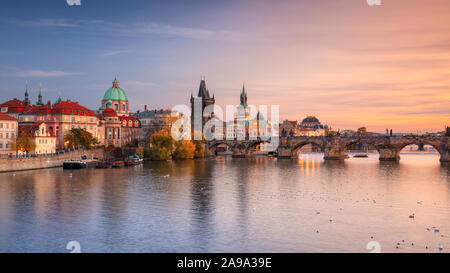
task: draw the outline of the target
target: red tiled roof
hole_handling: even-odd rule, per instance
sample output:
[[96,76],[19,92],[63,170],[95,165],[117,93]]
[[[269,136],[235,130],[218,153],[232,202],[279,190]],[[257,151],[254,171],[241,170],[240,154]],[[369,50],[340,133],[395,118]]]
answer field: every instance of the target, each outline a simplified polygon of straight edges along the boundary
[[47,104],[42,106],[34,106],[27,110],[24,114],[27,115],[51,115],[49,114],[58,115],[67,115],[90,116],[96,116],[94,112],[86,107],[82,106],[77,102],[73,102],[69,100],[65,101],[60,101],[52,106],[51,104]]
[[81,105],[77,102],[73,102],[69,100],[65,101],[61,101],[53,105],[53,108],[52,113],[55,114],[76,115],[89,116],[96,116],[94,112],[91,110]]
[[113,117],[118,116],[116,111],[115,110],[111,108],[109,108],[105,109],[102,113],[102,115],[105,117]]
[[5,121],[5,120],[10,121],[18,121],[17,119],[6,114],[0,113],[0,120]]
[[137,121],[137,118],[130,116],[120,116],[119,118],[121,121],[124,120]]
[[47,114],[51,114],[51,105],[46,105],[42,106],[33,106],[23,113],[25,115],[36,115]]
[[11,100],[10,100],[1,104],[0,103],[0,108],[7,107],[8,109],[8,113],[21,113],[27,110],[32,107],[31,105],[27,105],[22,101],[16,98]]

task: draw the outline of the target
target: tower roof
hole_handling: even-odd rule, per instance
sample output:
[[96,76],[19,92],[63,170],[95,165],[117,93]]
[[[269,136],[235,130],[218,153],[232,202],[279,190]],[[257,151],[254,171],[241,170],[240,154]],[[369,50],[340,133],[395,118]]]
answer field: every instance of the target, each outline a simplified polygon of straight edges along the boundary
[[107,100],[116,101],[128,101],[127,95],[123,89],[119,87],[119,82],[116,77],[113,82],[113,86],[106,91],[103,98],[103,101],[109,101]]
[[203,78],[200,83],[200,85],[198,93],[198,97],[205,98],[209,98],[209,93],[206,86],[206,82]]
[[244,84],[240,95],[240,105],[245,106],[246,108],[247,104],[247,94],[245,89],[245,85]]

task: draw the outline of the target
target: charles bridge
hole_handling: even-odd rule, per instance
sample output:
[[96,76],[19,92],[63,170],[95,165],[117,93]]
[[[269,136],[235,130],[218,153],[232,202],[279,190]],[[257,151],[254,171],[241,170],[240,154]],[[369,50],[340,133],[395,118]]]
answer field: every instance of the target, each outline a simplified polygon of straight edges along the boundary
[[[345,153],[351,146],[359,144],[372,147],[379,152],[379,161],[400,161],[400,151],[405,147],[412,144],[421,145],[430,145],[436,149],[439,153],[441,162],[450,162],[450,137],[446,136],[412,136],[395,136],[391,137],[387,136],[331,136],[309,137],[280,137],[277,150],[278,158],[296,158],[302,147],[309,144],[318,147],[324,154],[324,160],[343,160],[345,157]],[[251,156],[253,151],[258,148],[259,144],[270,143],[267,141],[258,139],[254,140],[215,140],[207,142],[208,153],[214,155],[218,146],[226,146],[232,152],[234,157],[242,157]]]

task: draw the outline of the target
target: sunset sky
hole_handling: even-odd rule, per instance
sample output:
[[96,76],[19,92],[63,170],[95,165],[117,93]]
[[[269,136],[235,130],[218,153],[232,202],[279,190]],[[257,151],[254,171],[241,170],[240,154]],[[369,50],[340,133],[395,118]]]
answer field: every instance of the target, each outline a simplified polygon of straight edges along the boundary
[[280,104],[281,118],[302,120],[306,115],[316,115],[320,120],[336,129],[355,129],[364,125],[371,131],[383,132],[387,126],[397,132],[442,131],[450,123],[450,0],[382,0],[382,6],[369,6],[365,0],[220,0],[188,0],[144,1],[82,0],[82,6],[68,6],[65,0],[39,1],[17,0],[2,2],[0,13],[0,32],[2,39],[0,46],[0,101],[23,96],[26,80],[29,81],[32,100],[36,102],[39,83],[42,82],[44,99],[55,101],[60,90],[64,99],[70,98],[96,110],[104,93],[116,75],[130,98],[132,111],[141,110],[146,103],[151,108],[171,108],[177,104],[188,104],[191,92],[197,92],[201,74],[205,75],[210,92],[215,94],[218,105],[238,104],[240,90],[245,82],[250,104]]

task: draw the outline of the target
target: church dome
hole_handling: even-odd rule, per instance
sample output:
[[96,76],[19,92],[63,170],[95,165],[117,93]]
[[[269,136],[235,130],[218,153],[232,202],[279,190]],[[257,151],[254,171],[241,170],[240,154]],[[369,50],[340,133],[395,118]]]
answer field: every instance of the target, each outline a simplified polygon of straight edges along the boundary
[[122,88],[119,87],[119,82],[116,77],[115,80],[113,82],[113,86],[106,91],[104,97],[103,96],[103,101],[110,101],[108,100],[115,101],[124,101],[128,102],[128,100],[127,96],[125,92]]
[[302,123],[320,123],[318,119],[314,116],[310,116],[306,117],[305,119],[303,119]]

